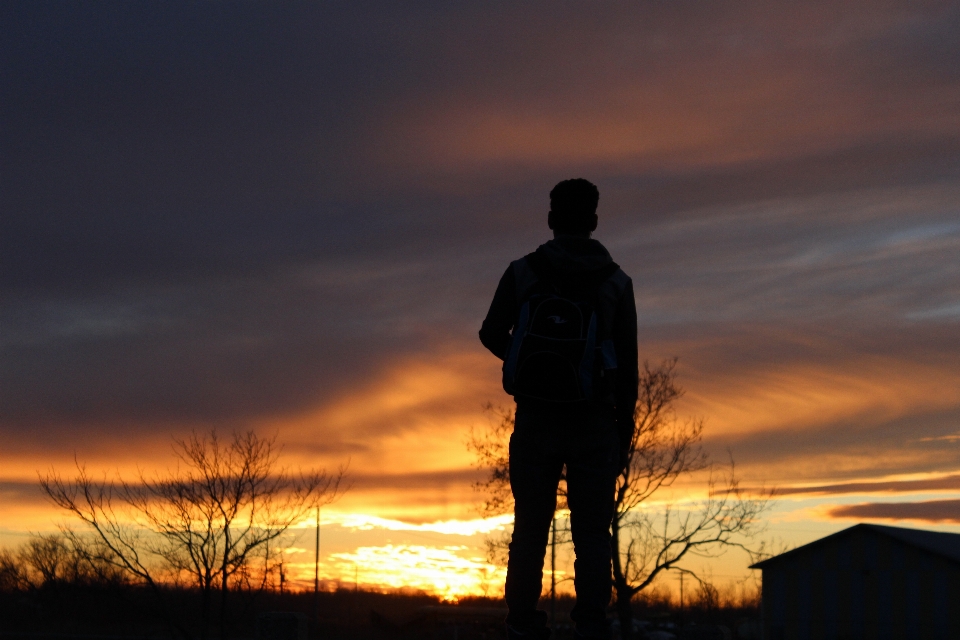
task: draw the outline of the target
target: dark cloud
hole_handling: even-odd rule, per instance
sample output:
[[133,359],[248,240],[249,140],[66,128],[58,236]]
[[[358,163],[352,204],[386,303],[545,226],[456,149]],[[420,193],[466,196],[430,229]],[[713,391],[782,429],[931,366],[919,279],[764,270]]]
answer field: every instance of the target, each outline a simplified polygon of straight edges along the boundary
[[[869,410],[847,419],[824,416],[825,425],[774,429],[743,435],[707,434],[706,446],[716,460],[724,461],[728,452],[734,456],[741,471],[752,480],[784,485],[796,482],[815,482],[827,479],[855,479],[917,473],[944,473],[960,468],[960,450],[952,443],[945,444],[933,441],[941,434],[953,434],[960,423],[960,407],[938,412],[910,409],[895,419],[879,419]],[[917,482],[847,483],[783,489],[787,493],[853,493],[879,491],[905,492],[954,488],[949,480]]]
[[[451,518],[472,519],[477,517],[476,504],[478,496],[472,485],[486,475],[476,470],[463,469],[452,471],[401,473],[360,473],[349,470],[341,486],[345,490],[335,504],[335,510],[354,509],[368,513],[374,504],[376,512],[382,515],[397,517],[409,522],[428,522]],[[4,537],[14,538],[18,529],[20,513],[31,511],[35,513],[52,507],[37,480],[0,480],[0,503],[4,506],[7,517],[0,525],[0,547]],[[69,469],[61,469],[68,480],[74,475]],[[132,481],[134,473],[122,476]],[[54,516],[53,521],[60,521],[61,517]],[[112,473],[107,480],[114,480]],[[41,522],[49,522],[45,519],[37,520]]]
[[[184,3],[170,5],[11,3],[0,9],[7,33],[0,46],[0,149],[0,433],[13,451],[69,448],[83,438],[138,438],[189,426],[245,423],[303,413],[355,391],[413,354],[477,350],[475,332],[502,269],[545,238],[546,192],[558,179],[585,174],[602,187],[600,237],[635,278],[645,358],[679,355],[689,394],[706,408],[747,397],[777,369],[807,383],[857,361],[866,380],[905,365],[956,373],[960,232],[960,46],[955,36],[960,14],[953,2],[792,4],[652,3],[547,7],[368,3],[347,6]],[[957,431],[957,403],[920,394],[891,415],[851,414],[711,438],[711,447],[731,447],[746,464],[814,458],[825,451],[876,459],[892,447],[915,455],[876,468],[931,471],[957,465],[951,449],[927,440]],[[316,446],[318,456],[369,452],[376,444],[339,436]],[[388,434],[404,428],[387,416],[368,431]]]
[[9,481],[5,480],[0,482],[0,499],[4,504],[11,505],[17,504],[32,505],[41,502],[46,499],[41,487],[38,482],[18,481]]
[[[119,280],[193,279],[199,274],[259,273],[273,265],[325,257],[346,259],[360,252],[401,252],[405,246],[474,240],[479,225],[460,199],[443,198],[452,180],[501,188],[518,180],[517,161],[524,163],[520,181],[539,194],[558,170],[587,169],[613,177],[626,171],[649,185],[666,169],[695,168],[707,174],[705,183],[678,189],[710,201],[730,189],[722,167],[737,159],[765,162],[835,153],[837,165],[857,164],[846,149],[878,145],[916,173],[915,146],[959,133],[948,105],[955,96],[957,45],[949,35],[959,13],[950,4],[833,7],[730,10],[726,5],[532,8],[459,5],[455,8],[373,3],[364,8],[186,3],[169,6],[23,4],[8,5],[4,22],[14,26],[4,42],[4,210],[4,290],[87,286]],[[623,122],[624,150],[613,140],[586,156],[561,152],[563,165],[557,167],[552,142],[568,147],[569,131],[589,126],[616,128]],[[513,157],[510,126],[541,128],[529,159]],[[753,181],[795,191],[787,171],[771,180],[763,165]],[[452,158],[480,158],[491,143],[496,148],[480,174]],[[836,184],[856,168],[820,169]]]
[[960,523],[960,499],[917,502],[893,503],[868,503],[836,506],[829,509],[829,516],[835,518],[868,520],[911,520],[932,523]]
[[960,490],[960,475],[951,475],[937,478],[918,480],[886,481],[870,482],[854,482],[826,485],[791,487],[781,487],[777,489],[777,495],[820,495],[843,494],[884,493],[906,493],[940,491],[953,491]]
[[[471,490],[471,485],[485,477],[485,472],[472,469],[450,471],[402,473],[356,473],[348,470],[345,481],[351,494],[385,489],[394,490],[445,489]],[[11,504],[35,504],[45,500],[44,492],[37,481],[24,481],[2,480],[0,484],[0,501]],[[66,475],[69,479],[71,474],[67,471]]]
[[486,476],[485,472],[472,469],[465,470],[419,473],[397,474],[363,474],[350,476],[351,486],[361,491],[384,489],[410,489],[454,487],[463,488],[481,480]]
[[[418,257],[383,259],[355,258],[304,263],[258,277],[205,279],[191,285],[126,287],[106,294],[34,297],[4,307],[3,416],[7,434],[38,427],[36,438],[60,425],[71,430],[108,422],[126,430],[156,430],[159,424],[226,423],[305,411],[365,384],[384,367],[410,353],[435,351],[452,344],[474,349],[475,331],[499,273],[510,259],[528,249],[516,237],[501,247],[482,245],[470,251],[440,246]],[[949,270],[960,234],[951,221],[952,192],[938,187],[912,191],[872,191],[833,199],[811,198],[769,202],[655,222],[619,220],[609,243],[618,259],[636,278],[644,358],[680,355],[686,388],[699,395],[735,400],[742,391],[763,385],[771,372],[808,367],[806,385],[858,359],[868,367],[859,373],[868,378],[920,365],[956,372],[955,321],[949,310],[957,298],[960,278]],[[766,446],[761,435],[749,443],[729,442],[736,450],[762,457],[825,446],[821,436],[771,433]],[[851,446],[863,437],[861,416],[822,427]],[[937,419],[921,408],[922,435],[940,435],[957,429],[953,413]],[[907,423],[872,441],[886,446]],[[944,308],[943,317],[922,317]]]

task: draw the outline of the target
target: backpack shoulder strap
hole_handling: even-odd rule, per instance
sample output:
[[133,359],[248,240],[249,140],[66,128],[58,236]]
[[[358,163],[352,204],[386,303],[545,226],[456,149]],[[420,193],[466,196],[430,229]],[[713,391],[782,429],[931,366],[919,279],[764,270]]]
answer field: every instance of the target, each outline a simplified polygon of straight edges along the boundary
[[603,283],[600,289],[602,294],[614,294],[614,298],[618,298],[630,283],[630,278],[619,266],[613,265],[617,267],[613,272]]
[[613,324],[617,305],[626,288],[631,285],[631,280],[623,270],[618,267],[600,286],[597,295],[601,322],[602,336],[609,337],[612,333]]
[[[538,274],[536,269],[531,265],[531,258],[535,254],[528,254],[528,255],[512,262],[511,266],[514,276],[517,301],[518,306],[522,305],[533,286],[542,279]],[[535,257],[532,262],[537,262]]]

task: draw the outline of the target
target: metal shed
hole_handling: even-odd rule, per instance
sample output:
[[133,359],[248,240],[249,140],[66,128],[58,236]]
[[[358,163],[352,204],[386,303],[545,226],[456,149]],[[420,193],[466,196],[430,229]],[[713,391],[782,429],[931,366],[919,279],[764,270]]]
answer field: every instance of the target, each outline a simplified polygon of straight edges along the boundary
[[960,639],[960,534],[946,533],[869,524],[859,524],[751,566],[762,571],[762,615],[765,640]]

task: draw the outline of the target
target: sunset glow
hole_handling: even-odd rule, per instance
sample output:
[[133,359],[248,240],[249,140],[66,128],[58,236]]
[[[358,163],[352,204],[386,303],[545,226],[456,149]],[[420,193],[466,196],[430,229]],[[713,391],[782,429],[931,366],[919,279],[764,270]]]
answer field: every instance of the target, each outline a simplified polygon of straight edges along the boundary
[[446,600],[453,600],[466,595],[496,595],[500,590],[505,573],[503,569],[489,564],[479,557],[462,557],[456,553],[466,551],[467,547],[454,547],[436,548],[417,545],[387,545],[380,547],[361,547],[350,553],[332,554],[333,564],[342,580],[355,570],[361,585],[369,585],[375,588],[381,587],[418,589],[426,592],[440,595]]
[[[0,149],[0,547],[11,548],[79,521],[45,497],[37,478],[52,471],[71,478],[79,465],[107,483],[178,472],[174,441],[195,433],[254,432],[277,441],[277,470],[347,470],[339,497],[293,525],[282,543],[292,588],[310,590],[316,569],[325,589],[420,590],[446,598],[502,593],[504,570],[487,559],[487,541],[511,530],[511,514],[482,518],[484,470],[466,443],[515,406],[502,387],[502,362],[479,343],[477,332],[505,268],[549,239],[549,191],[559,180],[583,176],[601,192],[595,236],[634,282],[641,363],[677,359],[679,423],[703,419],[703,447],[719,473],[731,461],[750,496],[779,487],[761,541],[797,546],[862,520],[960,532],[960,219],[960,8],[955,2],[763,2],[498,4],[475,3],[189,4],[174,10],[159,3],[14,3],[3,10],[8,33],[3,42]],[[707,472],[678,480],[637,509],[649,515],[689,506],[708,495]],[[748,556],[690,559],[685,567],[733,584],[750,576]],[[560,575],[572,576],[572,546],[557,552]]]

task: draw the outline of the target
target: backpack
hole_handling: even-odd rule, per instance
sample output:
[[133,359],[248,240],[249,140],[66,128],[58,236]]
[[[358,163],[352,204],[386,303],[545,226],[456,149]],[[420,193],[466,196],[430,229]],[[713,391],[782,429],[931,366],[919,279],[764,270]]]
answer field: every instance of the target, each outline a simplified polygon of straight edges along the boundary
[[554,402],[579,402],[602,399],[611,393],[617,365],[611,331],[614,309],[626,276],[617,278],[622,272],[614,262],[592,275],[590,282],[566,283],[556,277],[540,254],[533,253],[514,263],[514,272],[520,309],[503,368],[503,388],[512,395]]

